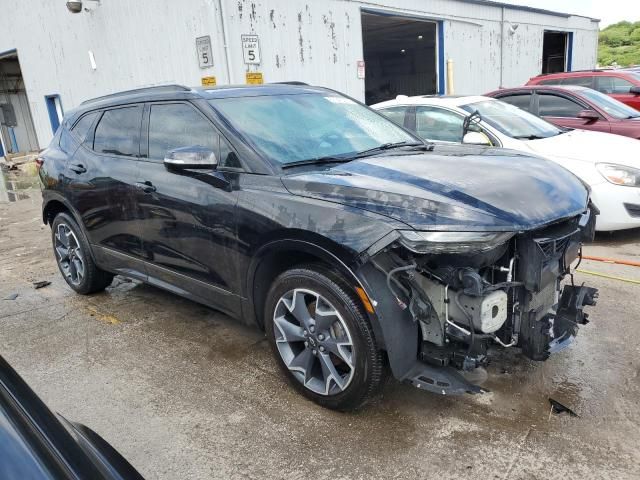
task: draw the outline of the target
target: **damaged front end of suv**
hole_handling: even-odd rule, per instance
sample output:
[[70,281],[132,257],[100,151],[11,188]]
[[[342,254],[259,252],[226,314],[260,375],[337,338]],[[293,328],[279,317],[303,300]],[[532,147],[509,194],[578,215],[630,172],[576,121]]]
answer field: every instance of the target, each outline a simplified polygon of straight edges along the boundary
[[[390,157],[367,159],[366,165],[350,163],[323,175],[305,176],[305,196],[328,198],[365,210],[386,215],[413,228],[392,230],[359,255],[355,272],[369,298],[376,317],[375,326],[395,377],[422,389],[442,394],[479,393],[481,388],[468,382],[462,372],[486,365],[490,348],[520,348],[523,355],[533,360],[543,361],[572,342],[580,325],[588,322],[584,307],[595,305],[597,289],[573,284],[572,266],[581,256],[582,243],[593,239],[597,210],[590,204],[588,189],[569,172],[541,160],[507,151],[494,151],[481,155],[471,151],[459,153],[456,166],[450,157],[427,156],[409,162]],[[492,188],[481,172],[495,178],[509,180],[498,188]],[[336,185],[337,169],[340,173],[340,185]],[[362,189],[368,182],[376,188]]]
[[[413,347],[403,342],[403,348],[390,348],[391,354],[400,353],[401,358],[392,358],[392,365],[397,365],[402,380],[407,380],[419,388],[444,394],[479,392],[480,388],[467,382],[456,370],[467,371],[487,364],[487,350],[493,346],[501,348],[519,347],[524,355],[533,360],[542,361],[572,342],[579,325],[588,323],[588,315],[582,309],[595,304],[597,289],[574,285],[570,266],[581,255],[581,241],[592,236],[593,226],[591,211],[587,210],[583,215],[530,232],[509,232],[395,231],[389,244],[371,253],[370,264],[377,272],[366,276],[375,291],[386,289],[392,295],[395,304],[377,305],[381,310],[402,310],[406,329],[418,329],[415,361],[405,353]],[[413,338],[408,331],[401,338]],[[571,282],[562,285],[567,276]]]

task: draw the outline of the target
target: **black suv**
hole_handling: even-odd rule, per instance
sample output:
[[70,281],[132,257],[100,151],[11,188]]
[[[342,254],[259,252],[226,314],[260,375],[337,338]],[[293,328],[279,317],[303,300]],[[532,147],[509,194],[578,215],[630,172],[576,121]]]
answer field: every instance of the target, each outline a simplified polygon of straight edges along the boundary
[[582,306],[594,303],[595,289],[560,284],[579,254],[582,239],[593,234],[588,190],[576,177],[556,164],[510,151],[460,146],[438,150],[360,103],[331,90],[295,83],[206,89],[166,86],[129,91],[88,101],[67,115],[52,142],[39,159],[44,201],[43,221],[51,226],[53,246],[60,271],[71,288],[84,295],[105,289],[116,274],[138,279],[214,308],[264,329],[279,365],[298,390],[321,405],[344,410],[359,407],[380,388],[386,363],[395,377],[428,391],[446,394],[482,391],[460,374],[487,363],[489,347],[520,347],[527,356],[540,361],[569,343],[586,318]]

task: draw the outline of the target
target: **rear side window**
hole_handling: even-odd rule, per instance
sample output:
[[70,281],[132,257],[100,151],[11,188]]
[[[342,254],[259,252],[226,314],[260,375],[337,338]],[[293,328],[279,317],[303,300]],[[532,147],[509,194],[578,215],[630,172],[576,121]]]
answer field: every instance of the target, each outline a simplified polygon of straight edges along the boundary
[[177,104],[157,104],[151,106],[149,122],[149,157],[153,159],[163,159],[168,151],[178,148],[192,146],[200,146],[208,148],[218,154],[218,135],[211,123],[200,114],[191,105],[175,103]]
[[530,104],[531,94],[515,94],[513,95],[509,95],[498,97],[498,99],[505,102],[522,109],[530,112]]
[[140,130],[142,115],[142,107],[138,106],[133,106],[105,111],[96,128],[94,139],[93,148],[96,152],[101,153],[115,155],[130,156],[134,157],[139,155]]
[[390,107],[379,110],[379,112],[388,118],[395,123],[401,126],[404,126],[406,112],[408,107],[404,106],[393,106],[395,107]]
[[71,130],[81,141],[85,140],[89,132],[89,130],[98,114],[98,112],[92,112],[83,116],[79,119]]
[[621,94],[628,93],[633,85],[632,83],[622,78],[610,76],[597,76],[596,79],[596,90],[606,94]]
[[579,76],[577,77],[568,77],[562,80],[562,85],[568,85],[581,86],[591,88],[593,87],[593,76]]
[[562,83],[562,79],[561,78],[557,78],[555,79],[549,79],[538,82],[538,84],[543,85],[559,85]]
[[539,94],[539,116],[566,117],[577,117],[577,113],[584,109],[581,105],[567,98],[551,94]]

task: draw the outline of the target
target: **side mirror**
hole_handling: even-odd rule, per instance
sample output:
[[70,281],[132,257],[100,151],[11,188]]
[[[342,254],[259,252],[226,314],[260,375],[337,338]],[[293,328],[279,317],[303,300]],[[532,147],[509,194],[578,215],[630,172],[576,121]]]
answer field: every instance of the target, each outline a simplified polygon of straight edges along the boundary
[[584,120],[593,121],[600,119],[600,116],[596,111],[588,109],[586,109],[578,112],[577,117]]
[[189,146],[168,151],[164,159],[165,166],[176,169],[215,169],[219,165],[214,152],[206,147],[196,146]]
[[634,86],[630,88],[630,93],[636,95],[640,95],[640,87],[638,86]]
[[465,134],[463,138],[463,142],[461,143],[467,144],[480,145],[491,146],[491,143],[489,139],[485,134],[478,132],[471,131]]

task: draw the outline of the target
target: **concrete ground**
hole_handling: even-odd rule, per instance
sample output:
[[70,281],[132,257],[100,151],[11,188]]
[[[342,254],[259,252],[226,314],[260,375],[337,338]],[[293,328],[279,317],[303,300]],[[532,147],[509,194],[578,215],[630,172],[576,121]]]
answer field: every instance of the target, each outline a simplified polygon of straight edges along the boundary
[[[538,479],[637,479],[640,457],[637,446],[640,442],[640,358],[639,285],[581,273],[575,279],[600,288],[600,298],[589,325],[583,327],[575,345],[544,363],[534,363],[509,352],[494,359],[485,385],[492,393],[477,396],[441,397],[389,380],[379,401],[354,414],[341,414],[317,407],[294,392],[278,372],[261,332],[238,325],[219,313],[151,287],[118,279],[105,293],[79,297],[68,288],[58,272],[51,249],[49,228],[41,224],[39,192],[26,191],[18,201],[0,204],[0,299],[17,292],[16,300],[0,300],[0,352],[53,410],[93,428],[113,445],[148,479],[377,478]],[[600,236],[597,244],[585,247],[585,254],[640,260],[640,231]],[[640,281],[640,268],[584,261],[581,269]],[[550,414],[549,396],[574,409],[580,417]],[[52,285],[36,290],[31,282],[48,279]]]

